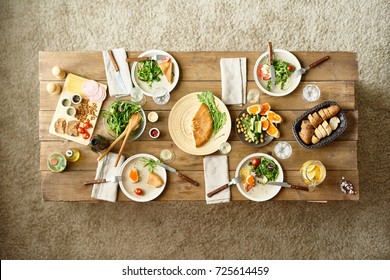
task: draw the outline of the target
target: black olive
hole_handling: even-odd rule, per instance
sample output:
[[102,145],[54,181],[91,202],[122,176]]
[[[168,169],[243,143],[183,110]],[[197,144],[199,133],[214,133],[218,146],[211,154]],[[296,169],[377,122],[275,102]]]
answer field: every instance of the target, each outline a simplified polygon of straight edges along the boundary
[[275,164],[271,162],[271,163],[268,164],[268,170],[271,171],[274,169],[275,165]]

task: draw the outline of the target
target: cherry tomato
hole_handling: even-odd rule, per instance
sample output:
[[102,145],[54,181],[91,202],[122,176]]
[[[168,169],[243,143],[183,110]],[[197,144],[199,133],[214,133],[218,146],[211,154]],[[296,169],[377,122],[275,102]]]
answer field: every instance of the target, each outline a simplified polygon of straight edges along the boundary
[[264,80],[269,80],[271,78],[270,71],[270,67],[267,65],[259,64],[258,68],[257,69],[257,75],[259,79]]
[[86,132],[85,128],[84,128],[81,126],[79,126],[78,129],[78,133],[80,134],[84,134]]
[[294,66],[293,65],[289,65],[288,67],[287,65],[287,70],[291,72],[294,70]]
[[260,162],[259,158],[252,158],[251,162],[254,167],[257,168],[260,163]]
[[91,123],[86,121],[86,122],[83,123],[82,126],[84,129],[90,129],[88,128],[92,127]]
[[135,194],[140,195],[144,194],[143,193],[143,190],[140,188],[136,188],[135,190]]
[[90,134],[86,131],[82,134],[83,139],[87,139],[86,140],[90,138]]

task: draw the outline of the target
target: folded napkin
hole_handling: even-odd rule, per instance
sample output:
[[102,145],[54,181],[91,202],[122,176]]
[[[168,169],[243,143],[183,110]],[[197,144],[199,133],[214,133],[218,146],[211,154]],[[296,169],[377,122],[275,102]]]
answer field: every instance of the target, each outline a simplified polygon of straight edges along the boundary
[[230,201],[230,187],[218,193],[211,197],[212,198],[207,197],[207,193],[229,182],[228,165],[228,159],[225,155],[223,156],[206,156],[203,161],[204,165],[205,186],[206,194],[206,203],[209,204],[221,203],[225,203]]
[[[96,173],[95,179],[106,179],[115,176],[119,176],[119,171],[121,166],[124,161],[125,157],[122,155],[118,163],[117,167],[114,167],[117,156],[117,154],[113,153],[109,153],[99,161]],[[117,200],[118,182],[107,182],[100,184],[94,184],[93,187],[91,197],[94,198],[107,201],[114,202]]]
[[102,52],[104,61],[108,87],[110,96],[114,96],[119,95],[128,94],[133,86],[131,79],[130,74],[129,66],[126,60],[127,56],[126,52],[124,48],[118,49],[112,49],[113,54],[116,62],[119,68],[119,71],[124,83],[126,89],[126,93],[117,79],[115,69],[111,62],[108,52],[106,50]]
[[242,105],[246,103],[246,85],[247,81],[246,68],[246,58],[222,58],[220,61],[221,72],[222,92],[222,101],[227,105]]

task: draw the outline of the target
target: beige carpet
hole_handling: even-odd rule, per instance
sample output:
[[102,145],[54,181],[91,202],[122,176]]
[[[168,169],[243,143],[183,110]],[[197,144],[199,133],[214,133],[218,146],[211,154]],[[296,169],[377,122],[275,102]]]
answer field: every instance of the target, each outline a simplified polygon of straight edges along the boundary
[[[390,5],[388,0],[346,1],[289,1],[285,0],[259,1],[217,1],[211,0],[189,1],[71,1],[28,1],[0,0],[0,92],[2,112],[0,116],[0,191],[0,259],[390,259],[390,243],[389,138],[390,133],[388,115],[390,100],[389,95]],[[359,141],[358,154],[360,175],[361,197],[360,202],[332,202],[324,205],[302,202],[234,203],[207,207],[204,202],[138,204],[132,203],[102,204],[95,205],[79,203],[45,203],[41,202],[39,166],[38,117],[39,100],[38,51],[60,51],[99,50],[123,46],[128,50],[143,50],[155,48],[171,51],[216,50],[262,51],[267,40],[272,40],[276,46],[287,50],[330,51],[353,51],[358,53],[360,79],[356,86],[359,112]]]

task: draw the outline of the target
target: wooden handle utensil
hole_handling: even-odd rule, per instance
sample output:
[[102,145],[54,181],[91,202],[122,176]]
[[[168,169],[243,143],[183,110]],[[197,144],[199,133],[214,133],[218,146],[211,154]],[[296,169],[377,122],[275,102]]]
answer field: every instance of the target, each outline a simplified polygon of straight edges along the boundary
[[178,176],[184,180],[185,180],[190,183],[196,186],[197,186],[200,184],[190,178],[180,173],[177,173]]
[[307,67],[311,68],[314,67],[324,62],[330,58],[329,56],[326,56],[312,63]]
[[216,194],[229,187],[229,184],[228,183],[208,193],[207,195],[209,198]]
[[126,128],[118,138],[114,140],[114,142],[100,155],[97,159],[97,161],[99,161],[110,152],[111,149],[124,137],[125,137],[125,136],[127,132],[128,126]]
[[114,167],[116,167],[122,154],[127,141],[130,134],[138,125],[141,119],[141,115],[138,113],[131,115],[127,128],[127,131],[121,147],[116,159],[116,161]]
[[112,63],[115,70],[117,73],[119,70],[119,69],[118,65],[116,61],[113,53],[112,50],[108,50],[108,52],[110,59],[111,63]]

